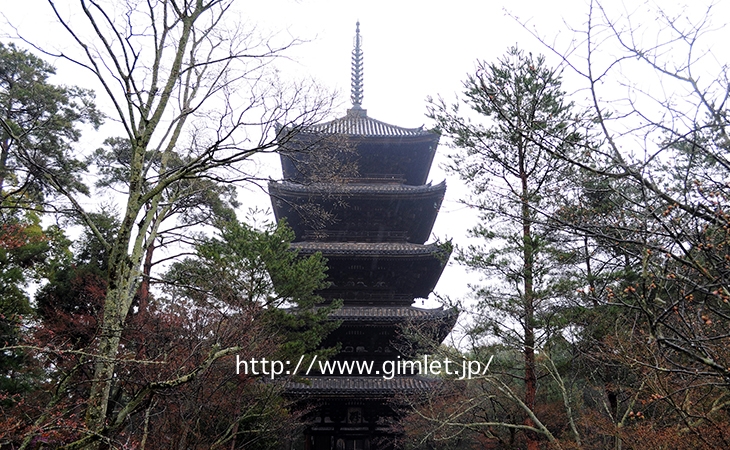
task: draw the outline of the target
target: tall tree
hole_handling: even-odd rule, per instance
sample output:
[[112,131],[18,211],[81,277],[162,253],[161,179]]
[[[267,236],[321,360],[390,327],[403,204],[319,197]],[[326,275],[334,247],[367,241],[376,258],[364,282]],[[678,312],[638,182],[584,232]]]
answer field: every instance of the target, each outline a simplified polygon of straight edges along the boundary
[[[41,167],[42,175],[51,189],[64,196],[73,212],[107,249],[107,281],[99,331],[91,360],[94,368],[85,416],[86,434],[70,447],[95,446],[112,425],[107,420],[110,395],[114,386],[121,341],[141,278],[145,253],[153,244],[164,221],[184,197],[173,188],[184,180],[205,179],[227,183],[251,181],[257,179],[251,158],[258,153],[275,150],[277,137],[274,129],[277,122],[293,132],[319,118],[331,99],[312,96],[312,90],[303,85],[283,86],[267,68],[274,59],[295,42],[277,43],[270,39],[257,39],[247,26],[236,23],[232,0],[188,1],[164,0],[140,4],[121,2],[108,5],[89,0],[81,0],[68,17],[54,2],[47,2],[73,45],[59,52],[36,46],[49,55],[64,59],[86,71],[95,79],[111,109],[108,114],[120,128],[130,148],[119,228],[112,239],[102,233],[94,217],[84,206],[85,202],[48,168]],[[16,130],[10,129],[9,133],[23,151],[29,151]],[[221,357],[231,352],[222,350],[213,357]]]
[[[458,260],[486,276],[485,285],[473,287],[479,310],[474,331],[480,339],[491,334],[523,352],[524,406],[531,411],[535,410],[538,375],[535,359],[536,352],[546,340],[550,326],[548,314],[554,306],[555,293],[551,291],[551,281],[555,271],[553,234],[545,219],[556,207],[551,201],[552,195],[562,189],[567,164],[554,154],[570,153],[581,141],[574,114],[561,89],[560,74],[546,65],[544,57],[525,53],[517,48],[512,48],[495,63],[479,62],[477,72],[464,82],[465,96],[462,103],[478,114],[481,122],[473,121],[459,111],[460,105],[447,106],[444,101],[431,101],[430,116],[436,120],[438,129],[451,139],[458,151],[451,155],[448,169],[462,178],[470,188],[472,195],[463,202],[478,210],[481,222],[471,230],[472,235],[486,242],[460,250]],[[527,438],[528,449],[537,449],[536,436],[529,431]],[[528,413],[523,424],[537,431],[533,418]]]
[[[151,291],[153,269],[157,264],[167,261],[166,257],[159,260],[155,260],[155,252],[161,248],[184,247],[194,246],[198,241],[196,235],[187,232],[190,228],[214,224],[218,221],[235,220],[235,208],[239,206],[236,196],[236,185],[207,179],[195,178],[178,180],[163,191],[163,202],[174,201],[174,206],[158,212],[164,216],[154,218],[166,226],[158,230],[156,239],[149,242],[145,250],[139,289],[137,294],[138,312],[145,314]],[[105,191],[128,193],[129,167],[132,150],[130,142],[126,138],[117,137],[105,139],[104,146],[95,151],[87,161],[97,168],[100,176],[95,186]],[[181,166],[185,161],[169,161],[170,167]],[[148,184],[141,188],[146,192],[151,188]],[[153,157],[152,152],[148,152],[147,158]],[[158,156],[157,164],[161,163]],[[179,156],[173,154],[173,159]]]

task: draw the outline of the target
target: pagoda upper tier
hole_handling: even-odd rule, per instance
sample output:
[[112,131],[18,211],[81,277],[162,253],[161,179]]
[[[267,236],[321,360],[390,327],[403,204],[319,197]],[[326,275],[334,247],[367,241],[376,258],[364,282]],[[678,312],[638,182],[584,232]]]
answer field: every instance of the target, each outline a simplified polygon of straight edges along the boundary
[[[344,117],[328,122],[307,127],[293,133],[290,129],[280,131],[280,135],[293,136],[293,138],[281,143],[280,150],[284,180],[304,184],[308,184],[322,179],[322,174],[333,171],[330,163],[337,162],[339,173],[351,173],[350,180],[373,183],[384,182],[402,183],[415,186],[425,184],[438,145],[439,135],[422,128],[404,128],[388,124],[368,117],[365,110],[361,108],[351,108]],[[331,160],[323,156],[322,148],[333,148]],[[313,156],[312,147],[319,150]],[[338,141],[333,141],[333,137],[337,137]]]
[[423,244],[429,237],[445,194],[446,184],[411,186],[401,184],[359,183],[320,183],[305,185],[287,182],[272,182],[268,185],[275,216],[279,220],[285,218],[295,233],[295,241],[405,242]]
[[327,288],[317,293],[328,300],[343,299],[346,305],[362,304],[367,305],[410,305],[415,298],[426,298],[434,288],[448,260],[451,249],[449,244],[434,244],[426,245],[406,243],[363,243],[341,242],[300,242],[292,244],[292,248],[298,250],[302,256],[320,252],[328,261],[327,281],[331,284]]

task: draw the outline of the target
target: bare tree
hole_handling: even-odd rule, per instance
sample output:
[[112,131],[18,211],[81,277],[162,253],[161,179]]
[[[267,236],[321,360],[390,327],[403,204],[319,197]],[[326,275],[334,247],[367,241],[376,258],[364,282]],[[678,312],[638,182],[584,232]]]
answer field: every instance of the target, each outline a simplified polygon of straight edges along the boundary
[[[113,387],[121,336],[142,276],[145,251],[153,245],[162,223],[190,193],[191,179],[228,183],[257,181],[252,156],[276,149],[276,123],[293,132],[319,118],[331,102],[304,84],[285,86],[268,67],[296,40],[278,44],[272,39],[258,38],[254,31],[232,20],[235,16],[232,0],[171,0],[107,3],[90,0],[80,0],[74,13],[68,16],[51,0],[47,3],[73,42],[73,47],[57,51],[38,45],[37,49],[49,55],[67,60],[93,75],[111,109],[107,114],[121,129],[130,151],[125,176],[120,227],[113,240],[102,234],[82,199],[57,179],[57,174],[37,168],[47,184],[64,196],[71,210],[108,250],[108,281],[103,308],[103,317],[92,357],[93,377],[85,415],[86,436],[68,448],[79,448],[97,442],[105,430],[110,392]],[[221,350],[209,356],[214,359],[231,352]]]
[[[726,447],[729,441],[727,408],[730,384],[729,336],[730,310],[730,214],[730,177],[728,101],[730,97],[729,63],[717,47],[727,40],[727,23],[715,24],[721,4],[683,6],[678,11],[642,5],[632,10],[620,10],[599,1],[590,1],[585,27],[572,30],[572,42],[566,50],[541,39],[565,64],[583,87],[601,141],[570,161],[595,181],[582,195],[590,197],[612,212],[605,216],[578,214],[563,223],[589,242],[592,266],[614,271],[613,279],[600,289],[587,291],[598,311],[621,310],[599,348],[602,356],[641,376],[641,387],[632,387],[643,402],[660,403],[674,412],[673,422],[663,416],[663,425],[678,426],[681,433],[692,434],[709,448]],[[619,427],[626,417],[613,408]],[[624,262],[620,272],[616,271],[618,255]]]

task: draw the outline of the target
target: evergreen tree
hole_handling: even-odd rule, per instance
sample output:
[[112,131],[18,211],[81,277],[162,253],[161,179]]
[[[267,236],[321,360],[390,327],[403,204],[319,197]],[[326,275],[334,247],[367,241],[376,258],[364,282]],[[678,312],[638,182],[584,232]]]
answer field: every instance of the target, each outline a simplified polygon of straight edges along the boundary
[[88,123],[96,127],[101,123],[102,115],[95,109],[93,92],[77,87],[56,86],[48,81],[55,72],[54,68],[36,56],[11,44],[0,44],[0,195],[1,207],[34,206],[44,203],[46,194],[59,195],[58,189],[69,193],[89,191],[80,178],[85,166],[83,162],[73,156],[72,146],[80,137],[80,124]]
[[[520,371],[524,384],[524,405],[531,411],[535,410],[538,375],[535,359],[536,353],[549,337],[559,295],[554,289],[558,266],[555,255],[558,250],[559,237],[546,219],[558,208],[553,199],[566,187],[568,166],[558,155],[569,154],[582,142],[572,105],[566,102],[559,73],[547,66],[544,57],[525,53],[517,48],[512,48],[495,63],[480,62],[476,73],[466,78],[462,103],[478,114],[476,121],[460,111],[461,104],[447,106],[443,100],[431,101],[430,114],[443,134],[450,138],[458,151],[452,154],[448,169],[465,181],[472,195],[463,202],[478,210],[481,221],[471,231],[472,236],[483,240],[482,244],[472,245],[459,251],[457,260],[484,275],[485,284],[471,286],[479,304],[473,337],[479,341],[496,337],[507,344],[522,351],[523,363]],[[537,449],[536,434],[527,433],[528,449]],[[537,425],[528,415],[523,423],[535,431]]]

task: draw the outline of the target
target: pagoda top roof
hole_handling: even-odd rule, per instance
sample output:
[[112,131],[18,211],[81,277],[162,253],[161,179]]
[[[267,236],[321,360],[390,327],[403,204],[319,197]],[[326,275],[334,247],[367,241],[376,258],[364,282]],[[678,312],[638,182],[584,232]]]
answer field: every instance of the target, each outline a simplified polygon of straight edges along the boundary
[[348,109],[346,116],[327,122],[308,126],[297,132],[304,134],[329,134],[359,137],[431,137],[437,140],[439,135],[422,127],[414,128],[405,128],[393,125],[368,117],[366,109],[362,108],[364,69],[363,62],[362,39],[360,35],[360,25],[359,20],[356,25],[356,32],[352,57],[351,94],[352,108]]
[[357,137],[421,137],[432,136],[434,139],[439,137],[437,134],[427,130],[422,126],[417,128],[405,128],[390,124],[368,117],[365,109],[359,108],[353,108],[348,110],[345,116],[331,121],[306,127],[301,132],[305,134],[309,133],[316,134],[333,134]]
[[352,108],[347,110],[347,114],[343,117],[328,122],[307,127],[302,131],[306,133],[333,134],[353,136],[374,137],[426,136],[437,136],[432,132],[424,130],[422,126],[418,128],[405,128],[393,125],[368,117],[366,109],[362,108],[363,94],[363,84],[364,74],[362,40],[360,33],[360,25],[359,20],[356,25],[356,32],[352,54],[351,96]]

